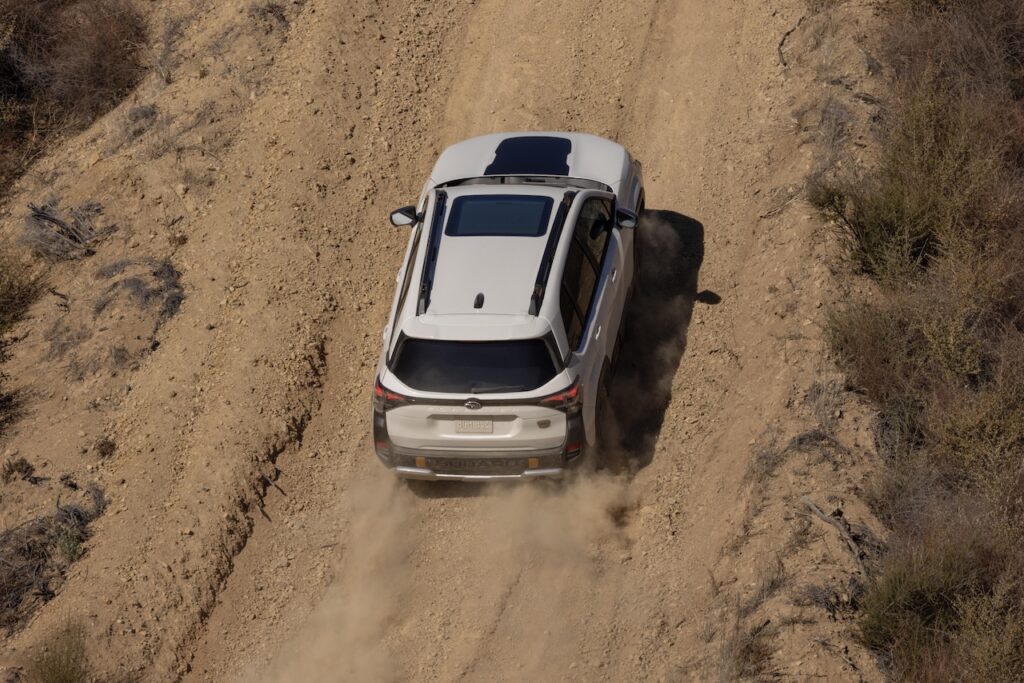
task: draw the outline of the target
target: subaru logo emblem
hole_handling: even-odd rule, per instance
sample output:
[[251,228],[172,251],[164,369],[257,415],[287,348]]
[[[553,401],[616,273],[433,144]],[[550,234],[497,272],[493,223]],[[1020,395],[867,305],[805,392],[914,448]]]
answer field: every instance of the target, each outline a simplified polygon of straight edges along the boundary
[[475,399],[469,399],[464,404],[467,409],[472,410],[478,410],[482,408],[482,403]]

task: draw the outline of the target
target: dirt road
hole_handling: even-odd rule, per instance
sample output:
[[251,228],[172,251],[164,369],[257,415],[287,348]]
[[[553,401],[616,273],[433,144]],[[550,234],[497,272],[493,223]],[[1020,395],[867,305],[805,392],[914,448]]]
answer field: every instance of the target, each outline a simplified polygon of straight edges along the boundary
[[[823,101],[822,56],[841,40],[800,0],[563,2],[309,0],[286,8],[287,40],[245,39],[217,57],[206,50],[224,38],[224,27],[250,20],[243,1],[204,11],[181,40],[186,61],[175,84],[152,95],[162,108],[191,111],[207,96],[225,104],[211,130],[231,128],[231,144],[219,153],[215,184],[178,193],[189,208],[189,242],[175,256],[190,287],[183,309],[160,333],[164,341],[133,378],[131,393],[108,418],[120,455],[102,466],[106,481],[129,481],[64,590],[16,644],[21,650],[69,611],[83,610],[107,644],[109,668],[144,670],[151,680],[681,680],[765,674],[835,680],[877,680],[875,662],[850,641],[848,626],[799,596],[807,585],[845,586],[856,566],[833,529],[809,518],[798,502],[805,493],[861,522],[871,519],[855,497],[867,424],[863,410],[841,394],[823,345],[821,304],[840,295],[830,276],[829,238],[799,194],[818,152],[802,116]],[[643,221],[644,289],[630,317],[624,367],[613,388],[630,474],[591,474],[562,485],[519,487],[409,487],[392,480],[369,451],[367,410],[374,362],[406,234],[386,226],[386,211],[413,199],[440,149],[477,132],[520,130],[584,130],[620,140],[644,163],[649,213]],[[122,173],[114,159],[87,173],[94,187]],[[793,438],[827,427],[829,441],[810,445]],[[163,169],[132,171],[167,185]],[[191,63],[212,65],[211,76],[197,76]]]

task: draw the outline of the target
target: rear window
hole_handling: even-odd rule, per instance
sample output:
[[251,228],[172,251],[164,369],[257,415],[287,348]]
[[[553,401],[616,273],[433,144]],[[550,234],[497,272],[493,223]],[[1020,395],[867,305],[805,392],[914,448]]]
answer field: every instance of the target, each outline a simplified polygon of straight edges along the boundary
[[402,382],[417,390],[444,393],[499,393],[529,391],[539,388],[554,378],[557,372],[554,362],[545,342],[541,339],[488,342],[466,342],[408,339],[401,346],[393,371]]
[[445,234],[449,236],[510,236],[539,237],[546,233],[554,201],[551,197],[495,195],[476,195],[456,198],[452,205],[446,227]]

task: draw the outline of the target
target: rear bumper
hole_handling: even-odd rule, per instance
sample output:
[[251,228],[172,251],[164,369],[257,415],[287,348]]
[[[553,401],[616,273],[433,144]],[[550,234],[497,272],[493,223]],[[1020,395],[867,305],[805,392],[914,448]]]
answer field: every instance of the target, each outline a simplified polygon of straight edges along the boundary
[[558,479],[563,477],[565,473],[565,468],[556,468],[529,470],[524,471],[518,474],[464,474],[437,472],[433,470],[399,466],[392,469],[399,478],[430,481],[488,482],[505,481],[518,481],[542,479]]
[[389,435],[386,417],[383,412],[373,411],[373,434],[375,451],[381,462],[401,478],[434,481],[461,481],[468,482],[525,480],[560,477],[583,460],[585,440],[582,415],[578,410],[566,419],[567,432],[564,443],[552,448],[531,450],[469,450],[445,448],[412,448],[396,445]]
[[549,478],[560,478],[582,458],[578,455],[568,461],[562,448],[538,451],[486,452],[459,452],[393,447],[387,460],[381,457],[382,462],[394,471],[399,478],[433,481],[452,481],[475,482],[529,480]]

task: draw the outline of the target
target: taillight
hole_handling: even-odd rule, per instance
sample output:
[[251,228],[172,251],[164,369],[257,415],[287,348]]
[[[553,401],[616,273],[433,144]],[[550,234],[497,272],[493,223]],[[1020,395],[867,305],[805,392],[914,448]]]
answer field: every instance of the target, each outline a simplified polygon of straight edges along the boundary
[[375,381],[373,400],[374,411],[383,412],[392,408],[398,407],[409,403],[409,399],[402,395],[387,389],[383,387],[378,377]]
[[543,398],[537,404],[546,407],[552,408],[566,412],[578,412],[582,406],[582,391],[578,380],[572,386],[567,389]]

